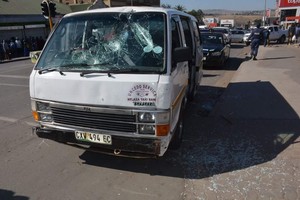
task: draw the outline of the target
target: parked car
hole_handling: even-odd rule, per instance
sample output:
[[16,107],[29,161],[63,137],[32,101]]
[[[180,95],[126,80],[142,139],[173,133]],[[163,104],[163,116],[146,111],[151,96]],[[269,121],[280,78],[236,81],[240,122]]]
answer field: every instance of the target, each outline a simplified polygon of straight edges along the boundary
[[[269,38],[270,41],[274,41],[281,44],[285,42],[288,35],[288,30],[284,30],[282,29],[277,25],[273,25],[269,26],[265,26],[261,28],[267,29],[270,33]],[[249,45],[251,42],[251,40],[247,40],[247,39],[251,33],[250,31],[250,33],[246,33],[244,36],[244,41],[246,45]]]
[[248,40],[249,37],[251,33],[251,31],[246,33],[245,33],[243,37],[243,41],[248,47],[250,45],[251,41],[252,40]]
[[285,42],[285,41],[288,36],[288,30],[284,30],[282,29],[277,25],[273,25],[269,26],[265,26],[264,28],[268,30],[270,32],[269,39],[271,41],[277,41],[277,43],[281,43],[281,44]]
[[231,35],[230,28],[228,27],[214,27],[211,29],[215,32],[219,32],[224,33],[227,38],[229,42],[230,43],[231,43],[231,39],[232,33]]
[[243,30],[232,30],[230,31],[231,33],[231,42],[236,43],[241,43],[245,40],[243,40],[245,33]]
[[203,60],[204,60],[203,64],[207,66],[217,66],[215,65],[223,66],[228,59],[229,59],[230,53],[230,44],[225,34],[217,32],[202,32],[201,35],[202,40],[203,44]]

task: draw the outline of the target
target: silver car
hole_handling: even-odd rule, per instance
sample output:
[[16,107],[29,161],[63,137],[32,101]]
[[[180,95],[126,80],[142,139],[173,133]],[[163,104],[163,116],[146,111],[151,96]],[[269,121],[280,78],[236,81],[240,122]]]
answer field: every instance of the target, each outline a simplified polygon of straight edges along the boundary
[[244,41],[244,37],[245,33],[243,30],[231,30],[231,42],[234,43],[242,43]]
[[247,46],[250,45],[251,41],[252,40],[248,40],[249,37],[251,33],[250,31],[249,31],[245,33],[243,37],[243,41]]

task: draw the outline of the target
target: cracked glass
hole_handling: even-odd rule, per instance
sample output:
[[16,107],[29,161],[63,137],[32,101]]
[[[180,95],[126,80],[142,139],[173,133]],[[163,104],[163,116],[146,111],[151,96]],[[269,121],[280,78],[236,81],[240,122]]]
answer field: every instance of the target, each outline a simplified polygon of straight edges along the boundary
[[124,70],[154,73],[160,73],[165,70],[166,42],[165,43],[166,33],[166,27],[165,16],[163,13],[147,12],[138,13],[132,12],[130,13],[96,13],[73,16],[63,18],[55,30],[42,53],[35,69],[40,70],[51,68],[57,69],[63,71],[86,71],[99,72]]

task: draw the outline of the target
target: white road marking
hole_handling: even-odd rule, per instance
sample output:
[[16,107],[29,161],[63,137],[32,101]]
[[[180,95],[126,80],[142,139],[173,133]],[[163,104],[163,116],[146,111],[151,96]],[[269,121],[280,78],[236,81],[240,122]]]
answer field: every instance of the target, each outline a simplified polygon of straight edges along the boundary
[[11,75],[0,75],[0,77],[7,78],[12,78],[25,79],[29,79],[29,76],[25,76]]
[[0,116],[0,121],[10,122],[14,123],[18,121],[18,119],[10,118],[2,116]]
[[0,86],[7,86],[20,87],[30,87],[27,85],[13,84],[10,84],[0,83]]
[[24,121],[23,121],[19,119],[6,117],[4,116],[0,116],[0,121],[8,122],[13,123],[19,122],[23,124],[25,124],[31,126],[37,126],[37,123],[36,122]]

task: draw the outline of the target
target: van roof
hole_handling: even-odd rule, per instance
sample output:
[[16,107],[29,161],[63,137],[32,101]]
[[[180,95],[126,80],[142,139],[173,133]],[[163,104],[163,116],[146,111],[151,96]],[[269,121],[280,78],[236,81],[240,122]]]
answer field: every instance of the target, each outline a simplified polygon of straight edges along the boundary
[[116,7],[102,8],[89,10],[71,13],[64,15],[67,17],[81,15],[91,13],[115,13],[113,12],[119,13],[138,12],[160,12],[164,13],[168,15],[180,14],[181,15],[187,16],[197,21],[197,20],[195,17],[184,12],[179,11],[175,9],[164,8],[160,7],[155,7],[137,6],[124,6],[122,7]]

